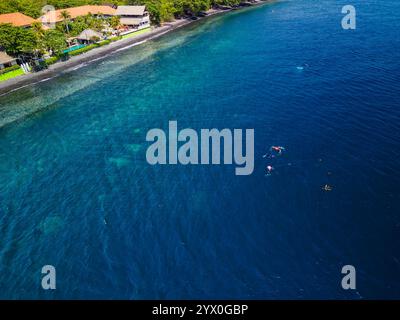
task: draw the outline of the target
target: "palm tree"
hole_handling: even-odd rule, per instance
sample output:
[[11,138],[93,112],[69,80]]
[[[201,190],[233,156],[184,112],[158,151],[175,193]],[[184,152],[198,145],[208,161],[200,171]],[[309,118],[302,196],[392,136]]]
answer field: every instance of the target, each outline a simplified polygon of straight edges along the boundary
[[44,30],[41,23],[39,22],[36,22],[32,23],[31,27],[34,32],[40,37],[42,37],[44,34]]
[[61,19],[62,17],[66,28],[66,31],[69,35],[69,20],[71,17],[71,16],[67,10],[64,10],[60,12]]
[[120,21],[120,17],[117,16],[113,16],[110,20],[110,25],[113,29],[117,29],[120,25],[121,24]]
[[39,22],[34,22],[31,26],[31,28],[35,35],[36,35],[38,47],[40,50],[44,50],[45,45],[44,44],[45,31],[43,28],[41,23]]
[[117,36],[121,35],[120,34],[119,29],[118,29],[120,26],[121,25],[120,18],[119,16],[113,16],[109,21],[109,25],[112,29],[117,30]]

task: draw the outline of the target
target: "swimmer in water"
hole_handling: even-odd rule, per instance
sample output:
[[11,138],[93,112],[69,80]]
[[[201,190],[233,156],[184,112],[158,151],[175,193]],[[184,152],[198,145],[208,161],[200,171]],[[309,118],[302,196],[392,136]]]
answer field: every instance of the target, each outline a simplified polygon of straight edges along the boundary
[[322,186],[322,190],[327,191],[325,192],[329,192],[333,190],[333,187],[327,184],[323,187]]
[[274,169],[272,166],[268,165],[266,168],[267,172],[267,175],[271,175],[271,174]]
[[285,149],[284,147],[280,146],[272,146],[271,149],[271,151],[274,151],[277,152],[280,156],[282,153]]

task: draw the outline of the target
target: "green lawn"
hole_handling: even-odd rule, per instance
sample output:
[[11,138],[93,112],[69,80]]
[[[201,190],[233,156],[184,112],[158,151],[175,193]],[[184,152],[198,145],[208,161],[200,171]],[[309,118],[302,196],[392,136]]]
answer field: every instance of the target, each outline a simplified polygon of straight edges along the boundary
[[133,32],[129,34],[122,36],[122,39],[130,38],[135,36],[149,32],[151,29],[151,27],[149,27],[135,32]]
[[20,69],[8,72],[0,75],[0,82],[3,81],[9,80],[10,79],[24,74],[24,72],[21,67]]

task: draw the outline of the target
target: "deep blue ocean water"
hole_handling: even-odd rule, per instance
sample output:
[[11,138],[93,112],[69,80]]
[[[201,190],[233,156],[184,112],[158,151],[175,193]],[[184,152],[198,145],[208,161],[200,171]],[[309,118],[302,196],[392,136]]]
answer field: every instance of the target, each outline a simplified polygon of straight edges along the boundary
[[[400,4],[398,0],[351,0],[357,11],[357,30],[343,30],[341,8],[349,1],[321,1],[292,0],[225,15],[195,24],[175,33],[63,74],[55,79],[22,89],[0,98],[0,122],[19,120],[0,129],[0,298],[15,299],[162,299],[217,298],[272,299],[317,298],[325,299],[400,298]],[[255,128],[255,170],[252,176],[235,176],[233,166],[150,166],[146,161],[146,132],[153,128],[167,129],[169,120],[177,120],[179,128]],[[45,292],[41,287],[41,267],[52,264],[57,269],[57,290]],[[274,162],[275,170],[271,176],[265,176],[265,167],[270,162],[262,157],[271,145],[285,145],[286,153]],[[354,265],[357,271],[357,290],[341,289],[342,265]],[[334,187],[330,193],[320,190],[326,183]]]

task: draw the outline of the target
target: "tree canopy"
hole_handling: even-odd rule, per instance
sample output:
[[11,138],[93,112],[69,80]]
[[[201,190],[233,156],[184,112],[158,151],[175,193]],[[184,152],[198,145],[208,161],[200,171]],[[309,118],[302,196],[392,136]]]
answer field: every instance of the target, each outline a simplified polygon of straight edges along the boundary
[[209,9],[213,5],[217,4],[224,5],[232,5],[239,4],[242,0],[0,0],[0,14],[4,13],[19,12],[23,13],[34,18],[38,18],[42,14],[41,11],[45,5],[52,5],[57,9],[61,9],[89,4],[92,5],[110,4],[119,5],[146,5],[152,16],[153,21],[158,23],[158,22],[171,20],[175,16],[191,13],[195,14],[201,11]]
[[4,48],[6,52],[14,56],[22,54],[28,54],[33,53],[37,46],[37,37],[34,31],[30,29],[19,28],[15,27],[10,24],[0,24],[0,47]]

